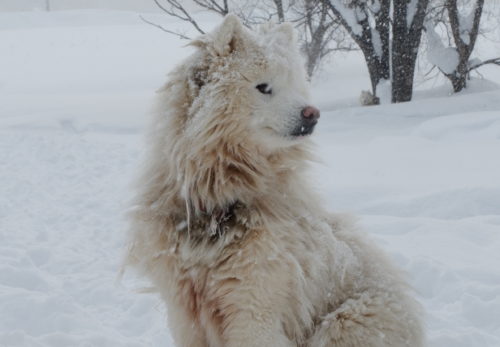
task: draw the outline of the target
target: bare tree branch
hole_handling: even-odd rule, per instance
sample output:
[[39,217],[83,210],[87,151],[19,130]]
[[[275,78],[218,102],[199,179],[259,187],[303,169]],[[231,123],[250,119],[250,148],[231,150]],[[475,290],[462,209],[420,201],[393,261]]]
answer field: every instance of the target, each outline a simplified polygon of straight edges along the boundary
[[158,24],[147,20],[141,15],[139,15],[140,19],[146,23],[156,27],[163,31],[177,36],[182,39],[189,40],[191,40],[191,38],[181,33],[172,31],[167,29],[162,26]]
[[496,57],[498,58],[494,58],[483,61],[481,63],[475,64],[469,67],[468,72],[472,71],[478,68],[487,64],[492,64],[500,66],[500,57]]
[[223,1],[222,5],[217,2],[218,1],[212,0],[193,0],[194,3],[203,8],[217,13],[223,16],[224,16],[229,13],[228,3],[227,0],[223,0]]
[[200,34],[205,34],[205,31],[203,31],[185,8],[185,7],[181,5],[179,1],[175,0],[165,0],[171,7],[170,9],[167,8],[160,3],[159,0],[153,0],[158,7],[168,14],[174,17],[181,19],[181,20],[190,22]]

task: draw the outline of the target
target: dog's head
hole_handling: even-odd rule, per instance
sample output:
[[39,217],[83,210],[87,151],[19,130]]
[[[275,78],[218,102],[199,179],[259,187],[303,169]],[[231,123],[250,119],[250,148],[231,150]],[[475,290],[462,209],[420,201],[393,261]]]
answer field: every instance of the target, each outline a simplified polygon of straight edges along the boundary
[[211,33],[203,36],[191,43],[198,48],[186,66],[191,104],[188,114],[189,119],[185,124],[187,133],[203,124],[208,128],[217,128],[219,134],[227,130],[246,140],[252,140],[268,150],[272,150],[294,145],[312,133],[319,117],[319,111],[310,105],[308,87],[303,66],[303,62],[298,51],[293,28],[288,24],[262,27],[259,33],[253,33],[244,28],[236,16],[228,15],[220,26]]
[[[311,134],[319,117],[319,111],[310,105],[307,83],[302,61],[296,45],[293,28],[287,24],[263,28],[259,33],[253,33],[244,28],[236,16],[227,16],[221,25],[211,33],[203,36],[190,44],[196,47],[196,52],[170,74],[170,82],[160,91],[159,108],[151,137],[155,147],[154,163],[149,172],[158,176],[158,182],[171,182],[173,195],[179,194],[196,211],[208,211],[230,205],[237,200],[246,203],[279,184],[284,184],[291,175],[298,175],[303,162],[310,157],[304,138]],[[168,177],[159,176],[158,172],[166,172]],[[169,167],[162,171],[161,166]]]

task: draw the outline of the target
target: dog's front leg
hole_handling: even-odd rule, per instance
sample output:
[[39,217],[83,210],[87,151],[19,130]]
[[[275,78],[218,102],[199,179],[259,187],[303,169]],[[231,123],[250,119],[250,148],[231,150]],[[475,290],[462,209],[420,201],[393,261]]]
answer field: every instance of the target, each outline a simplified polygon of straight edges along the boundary
[[168,303],[168,308],[167,312],[169,324],[176,347],[208,347],[209,345],[204,332],[200,328],[198,323],[194,320],[192,316],[183,305],[178,304],[175,300],[170,300],[167,296],[165,299]]
[[[288,272],[283,269],[281,261],[270,267],[269,262],[247,261],[239,260],[232,264],[226,263],[228,271],[226,278],[212,286],[210,296],[217,305],[215,309],[217,313],[216,325],[220,335],[223,347],[295,347],[296,343],[291,342],[285,333],[283,321],[284,309],[287,305],[288,291],[287,293]],[[254,257],[245,257],[246,253],[242,252],[242,259],[258,259],[253,252]]]
[[262,347],[266,346],[273,347],[288,347],[295,346],[285,335],[280,320],[268,312],[261,312],[260,310],[239,312],[233,316],[224,332],[224,347]]
[[288,337],[285,320],[291,318],[286,315],[293,311],[289,309],[290,285],[293,281],[295,274],[290,267],[296,265],[288,259],[289,253],[276,250],[280,240],[275,239],[275,234],[261,230],[247,230],[247,238],[241,240],[239,244],[232,245],[232,249],[226,251],[227,256],[215,267],[211,271],[210,277],[215,280],[209,282],[206,295],[208,301],[215,304],[211,311],[217,313],[214,321],[221,338],[222,347],[294,347],[298,345]]

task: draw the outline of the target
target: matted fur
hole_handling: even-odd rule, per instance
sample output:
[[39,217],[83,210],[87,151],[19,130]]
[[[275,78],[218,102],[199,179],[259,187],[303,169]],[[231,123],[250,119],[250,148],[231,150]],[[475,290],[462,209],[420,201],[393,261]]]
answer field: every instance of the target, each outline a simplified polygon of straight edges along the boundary
[[[286,135],[300,120],[300,110],[309,103],[308,89],[291,27],[287,25],[266,28],[258,35],[247,32],[234,16],[228,16],[220,27],[194,42],[197,51],[170,74],[170,80],[159,93],[159,104],[150,134],[148,159],[138,182],[138,193],[131,217],[131,243],[126,264],[135,266],[149,278],[167,305],[170,328],[177,345],[186,347],[247,346],[346,346],[422,346],[423,337],[418,307],[400,274],[380,251],[344,217],[325,212],[318,198],[309,188],[304,175],[305,164],[310,157],[308,138],[297,138]],[[273,89],[272,95],[262,95],[254,86],[267,82]]]

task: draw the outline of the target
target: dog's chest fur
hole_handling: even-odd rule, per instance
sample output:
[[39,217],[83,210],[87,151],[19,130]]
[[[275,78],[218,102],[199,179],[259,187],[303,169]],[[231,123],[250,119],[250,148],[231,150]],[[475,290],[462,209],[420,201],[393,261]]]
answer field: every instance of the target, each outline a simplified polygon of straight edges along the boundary
[[181,303],[194,323],[205,330],[208,339],[213,341],[214,345],[218,345],[228,318],[232,311],[223,305],[224,297],[238,287],[252,267],[255,261],[249,255],[248,246],[261,235],[262,231],[250,222],[256,219],[254,211],[238,202],[224,208],[208,213],[200,213],[189,221],[183,220],[177,224],[175,231],[175,245],[172,245],[175,250],[169,257],[170,271],[175,287],[175,300]]

